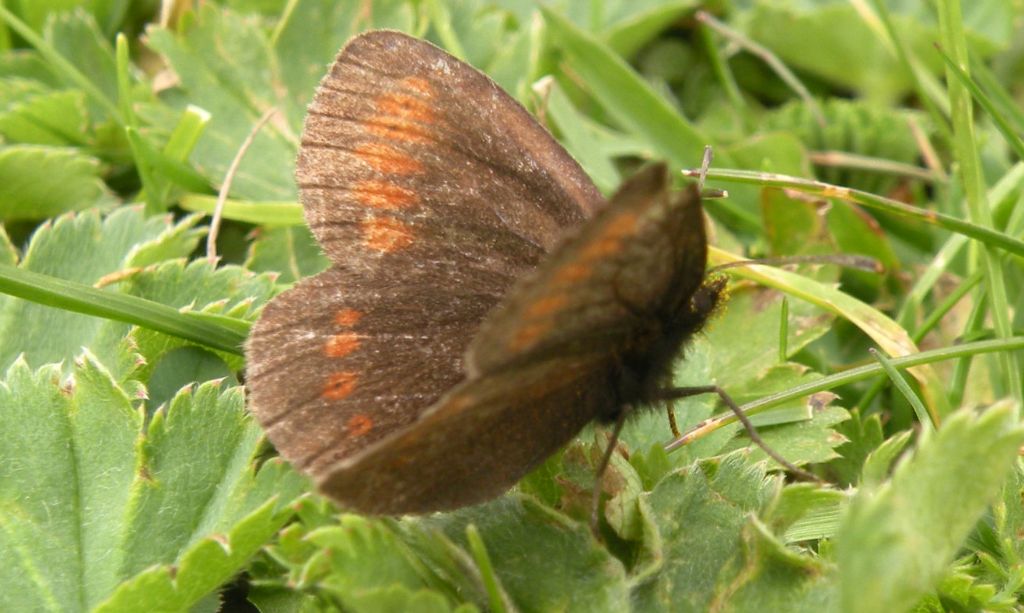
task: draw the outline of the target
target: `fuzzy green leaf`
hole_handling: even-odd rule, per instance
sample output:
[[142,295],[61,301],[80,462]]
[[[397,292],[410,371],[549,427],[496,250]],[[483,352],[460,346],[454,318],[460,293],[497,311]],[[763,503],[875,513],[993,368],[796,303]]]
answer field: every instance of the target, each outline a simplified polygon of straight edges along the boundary
[[[4,508],[0,549],[11,553],[0,570],[0,608],[7,610],[89,610],[114,594],[132,590],[119,583],[155,564],[177,563],[177,577],[169,592],[175,596],[173,608],[155,591],[130,600],[138,611],[187,607],[231,576],[288,517],[279,504],[303,490],[302,480],[276,462],[255,474],[251,464],[261,433],[246,415],[238,388],[224,391],[211,384],[180,394],[171,406],[144,426],[142,413],[133,407],[130,398],[93,357],[87,353],[64,383],[55,365],[33,372],[20,360],[9,369],[0,393],[0,507]],[[167,566],[146,573],[167,573]]]
[[997,495],[1024,439],[1024,430],[1017,424],[1010,406],[1002,405],[988,410],[979,417],[964,409],[952,415],[934,435],[926,431],[915,454],[897,467],[891,480],[879,487],[862,489],[854,499],[837,537],[837,548],[842,586],[842,602],[844,611],[896,611],[908,609],[929,590],[933,589],[985,508]]

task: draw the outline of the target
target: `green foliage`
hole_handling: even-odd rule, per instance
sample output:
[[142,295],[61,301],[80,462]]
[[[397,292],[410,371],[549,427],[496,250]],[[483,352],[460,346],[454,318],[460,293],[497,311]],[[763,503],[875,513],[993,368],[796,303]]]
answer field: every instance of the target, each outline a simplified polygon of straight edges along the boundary
[[[161,24],[156,2],[42,0],[0,3],[0,373],[0,610],[219,610],[221,598],[245,599],[262,610],[431,611],[864,611],[1019,610],[1024,600],[1024,465],[1019,461],[1024,275],[1021,77],[1021,8],[1012,2],[734,2],[710,17],[690,0],[504,2],[480,0],[296,1],[165,3],[181,10]],[[741,257],[859,253],[879,260],[883,273],[804,264],[795,273],[766,267],[729,268],[728,302],[679,358],[676,385],[718,384],[746,409],[767,444],[832,485],[788,482],[714,397],[692,397],[670,406],[687,444],[673,443],[663,409],[638,411],[627,422],[600,488],[602,511],[597,535],[588,528],[595,470],[608,443],[607,428],[591,426],[506,495],[483,505],[420,518],[369,518],[342,513],[274,454],[244,409],[242,339],[267,299],[328,264],[302,220],[293,174],[306,105],[329,62],[349,36],[371,28],[394,28],[427,38],[483,70],[540,116],[606,194],[647,159],[667,159],[677,169],[699,165],[704,144],[715,146],[710,186],[729,189],[728,199],[707,200],[715,265]],[[214,201],[242,142],[271,107],[277,111],[255,137],[233,177],[215,262],[201,256]],[[901,375],[909,385],[898,392],[867,352],[878,346],[895,366],[920,345],[937,348]]]

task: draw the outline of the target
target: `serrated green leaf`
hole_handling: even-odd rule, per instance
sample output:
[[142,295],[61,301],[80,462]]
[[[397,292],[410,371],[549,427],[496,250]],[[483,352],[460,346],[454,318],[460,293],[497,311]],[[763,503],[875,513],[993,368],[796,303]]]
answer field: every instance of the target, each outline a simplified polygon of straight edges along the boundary
[[126,575],[138,574],[124,582],[96,609],[100,611],[165,610],[185,609],[232,577],[277,531],[292,514],[285,505],[308,488],[304,479],[278,460],[264,464],[257,473],[252,465],[262,434],[246,412],[240,388],[234,387],[222,392],[217,384],[206,384],[180,393],[168,407],[154,416],[140,445],[141,460],[126,517],[130,524],[125,534],[125,556],[121,570]]
[[[149,32],[149,45],[163,55],[180,80],[178,90],[165,93],[164,100],[182,109],[185,102],[179,95],[186,93],[188,102],[210,113],[210,122],[190,157],[199,169],[213,184],[220,184],[238,149],[265,110],[280,102],[269,67],[274,65],[271,48],[265,33],[253,22],[209,4],[202,7],[187,30],[179,33],[157,27]],[[232,194],[242,198],[290,200],[297,199],[292,171],[297,143],[297,126],[279,122],[269,122],[256,136],[250,149],[238,168],[232,184]]]
[[[117,99],[117,90],[114,54],[112,46],[100,30],[93,16],[82,10],[52,14],[44,29],[44,38],[87,79],[111,102]],[[102,116],[108,109],[100,106],[94,101],[90,101],[91,109],[96,116]],[[69,87],[77,85],[73,82],[68,82]]]
[[749,465],[740,454],[732,454],[720,459],[702,461],[668,475],[648,494],[641,498],[641,503],[648,507],[651,524],[657,530],[659,551],[655,554],[661,561],[658,569],[633,590],[632,602],[635,610],[652,611],[705,611],[716,597],[719,583],[725,579],[721,574],[742,551],[741,529],[748,522],[748,514],[760,511],[775,494],[776,482],[766,477],[761,467]]
[[909,431],[904,431],[893,436],[882,442],[878,447],[868,454],[864,462],[861,480],[861,486],[876,487],[883,481],[896,459],[910,441],[913,433]]
[[[196,601],[232,574],[288,517],[278,509],[281,501],[302,491],[302,481],[289,471],[266,467],[257,475],[250,466],[261,433],[246,415],[237,389],[223,393],[213,384],[179,396],[164,417],[162,413],[143,431],[143,415],[99,363],[87,353],[64,384],[55,365],[31,372],[23,360],[12,365],[0,390],[0,506],[4,507],[0,549],[10,553],[0,571],[5,588],[0,595],[3,610],[89,610],[110,596],[124,579],[154,564],[179,563],[174,590],[179,608]],[[147,597],[133,601],[136,607],[154,611],[161,602]],[[226,553],[220,557],[195,552],[212,546]]]
[[[97,160],[76,150],[35,145],[0,146],[0,219],[8,221],[22,219],[40,219],[99,205],[111,205],[115,201],[100,177],[100,166]],[[60,181],[54,181],[53,177],[60,177]]]
[[[815,407],[813,399],[809,404],[813,415],[812,419],[770,427],[759,427],[758,432],[765,443],[784,458],[797,465],[808,463],[822,463],[838,456],[834,449],[845,442],[845,438],[834,430],[835,425],[849,419],[849,413],[841,407]],[[722,451],[729,451],[735,448],[749,447],[750,461],[759,461],[766,458],[765,451],[751,443],[740,431],[741,436],[727,444]],[[769,460],[771,466],[777,468],[774,461]]]
[[723,579],[718,602],[727,601],[731,610],[742,612],[778,611],[815,613],[835,610],[839,598],[834,566],[816,557],[789,549],[756,518],[744,527],[742,553],[729,574],[729,581]]
[[784,488],[762,520],[776,533],[783,533],[783,542],[790,543],[832,537],[837,528],[840,514],[848,499],[847,493],[821,487],[816,484],[798,483]]
[[0,503],[4,507],[0,549],[9,553],[2,568],[0,607],[5,610],[83,610],[96,604],[113,589],[122,573],[123,514],[136,473],[134,449],[143,418],[97,363],[88,358],[76,368],[75,378],[62,387],[60,370],[52,365],[33,373],[21,359],[7,370],[4,386],[0,387],[0,474]]
[[842,604],[845,611],[906,610],[934,587],[987,504],[991,502],[1004,480],[1024,439],[1024,429],[1017,425],[1011,408],[1002,404],[978,416],[964,409],[952,415],[934,435],[926,431],[915,454],[897,467],[890,481],[877,488],[863,488],[854,498],[837,537],[837,549],[842,585]]
[[[538,503],[531,497],[511,494],[493,502],[421,520],[425,528],[441,530],[450,540],[465,547],[465,526],[471,523],[475,525],[490,555],[497,576],[513,603],[522,610],[565,610],[569,609],[604,611],[625,610],[628,600],[625,572],[620,562],[595,542],[585,523],[578,523]],[[567,585],[576,586],[571,590],[565,590]]]
[[[118,285],[118,291],[187,311],[224,315],[241,320],[252,320],[258,310],[274,293],[275,286],[271,275],[255,275],[239,267],[231,266],[216,268],[208,260],[199,260],[188,263],[181,260],[163,262],[126,277]],[[196,346],[194,342],[142,327],[135,327],[129,337],[133,352],[138,354],[145,363],[131,375],[146,380],[170,352],[183,347]],[[217,359],[207,362],[209,367],[196,372],[197,382],[224,376],[223,363],[231,370],[241,370],[242,363],[240,355],[218,350]],[[103,330],[103,342],[108,345],[120,343],[125,333],[118,323],[110,322]],[[207,348],[199,347],[205,352]]]
[[80,145],[85,142],[84,133],[86,129],[85,98],[82,93],[74,90],[52,91],[37,82],[20,79],[8,79],[0,86],[0,90],[7,90],[7,96],[19,91],[17,98],[0,101],[0,133],[8,142],[37,144],[54,146],[71,145]]

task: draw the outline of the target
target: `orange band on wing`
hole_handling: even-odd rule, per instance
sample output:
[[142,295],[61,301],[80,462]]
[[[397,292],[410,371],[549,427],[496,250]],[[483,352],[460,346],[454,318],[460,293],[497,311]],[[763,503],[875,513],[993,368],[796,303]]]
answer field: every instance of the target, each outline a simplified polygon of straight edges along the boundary
[[385,217],[364,220],[362,224],[364,243],[368,248],[378,251],[388,253],[400,250],[414,242],[414,237],[410,228],[396,219]]
[[384,209],[395,209],[409,206],[418,203],[418,196],[412,191],[383,181],[369,180],[363,180],[353,184],[350,191],[358,201],[370,207]]
[[354,154],[378,172],[386,174],[403,175],[418,174],[424,171],[423,165],[417,160],[399,150],[382,143],[369,142],[358,145]]

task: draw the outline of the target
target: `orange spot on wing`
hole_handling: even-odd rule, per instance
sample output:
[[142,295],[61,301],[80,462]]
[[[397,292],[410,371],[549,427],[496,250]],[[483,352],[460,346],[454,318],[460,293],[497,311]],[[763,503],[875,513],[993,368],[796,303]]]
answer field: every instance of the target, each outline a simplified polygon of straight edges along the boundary
[[588,260],[595,260],[602,259],[608,256],[613,255],[619,252],[621,248],[621,240],[613,238],[604,238],[590,243],[582,252],[583,257]]
[[433,95],[433,90],[431,84],[425,78],[412,76],[403,79],[401,83],[404,88],[415,91],[420,94],[428,97]]
[[368,206],[376,208],[389,209],[399,208],[414,204],[419,200],[414,192],[386,182],[371,180],[365,180],[354,183],[350,190],[358,201]]
[[394,140],[415,143],[428,143],[433,140],[430,132],[415,122],[405,118],[382,115],[369,118],[365,126],[368,133],[385,140]]
[[360,345],[360,339],[355,333],[342,333],[332,337],[325,343],[324,352],[326,356],[334,358],[339,358],[349,354],[356,350]]
[[404,224],[396,219],[384,217],[365,220],[362,224],[364,242],[368,248],[383,252],[393,252],[409,246],[414,240],[411,230]]
[[356,147],[355,154],[374,169],[379,172],[388,174],[405,175],[421,173],[425,170],[419,161],[392,147],[381,143],[365,143]]
[[543,297],[528,306],[524,314],[530,318],[540,318],[547,317],[559,311],[570,302],[566,295],[562,294]]
[[342,371],[331,374],[328,378],[321,395],[324,398],[330,400],[341,400],[350,395],[354,390],[357,384],[358,376],[355,372]]
[[606,236],[610,237],[621,238],[634,233],[638,221],[636,215],[631,213],[623,213],[611,221],[605,229]]
[[378,96],[375,100],[375,109],[381,114],[404,118],[427,124],[434,123],[435,117],[432,108],[422,100],[415,96],[397,92],[389,92]]
[[346,423],[346,429],[349,435],[353,437],[358,437],[366,434],[372,430],[374,425],[372,418],[365,414],[359,413],[361,414],[356,414],[349,418]]
[[601,259],[617,253],[621,250],[622,240],[635,232],[637,221],[636,215],[630,214],[622,214],[610,222],[597,237],[590,242],[582,251],[582,255],[585,260],[592,260]]
[[344,327],[352,327],[360,320],[363,314],[359,311],[349,308],[343,308],[335,314],[334,320],[337,325]]
[[554,280],[561,283],[576,282],[583,280],[589,277],[592,271],[591,267],[579,263],[573,262],[560,267],[554,274]]
[[511,341],[510,346],[513,351],[521,351],[526,349],[535,344],[542,335],[547,332],[550,326],[547,322],[535,322],[527,325],[520,329],[513,337]]
[[377,97],[374,101],[375,115],[369,118],[366,129],[371,133],[384,139],[421,143],[431,141],[431,133],[422,126],[435,123],[436,117],[431,106],[416,96],[400,92],[388,92]]

